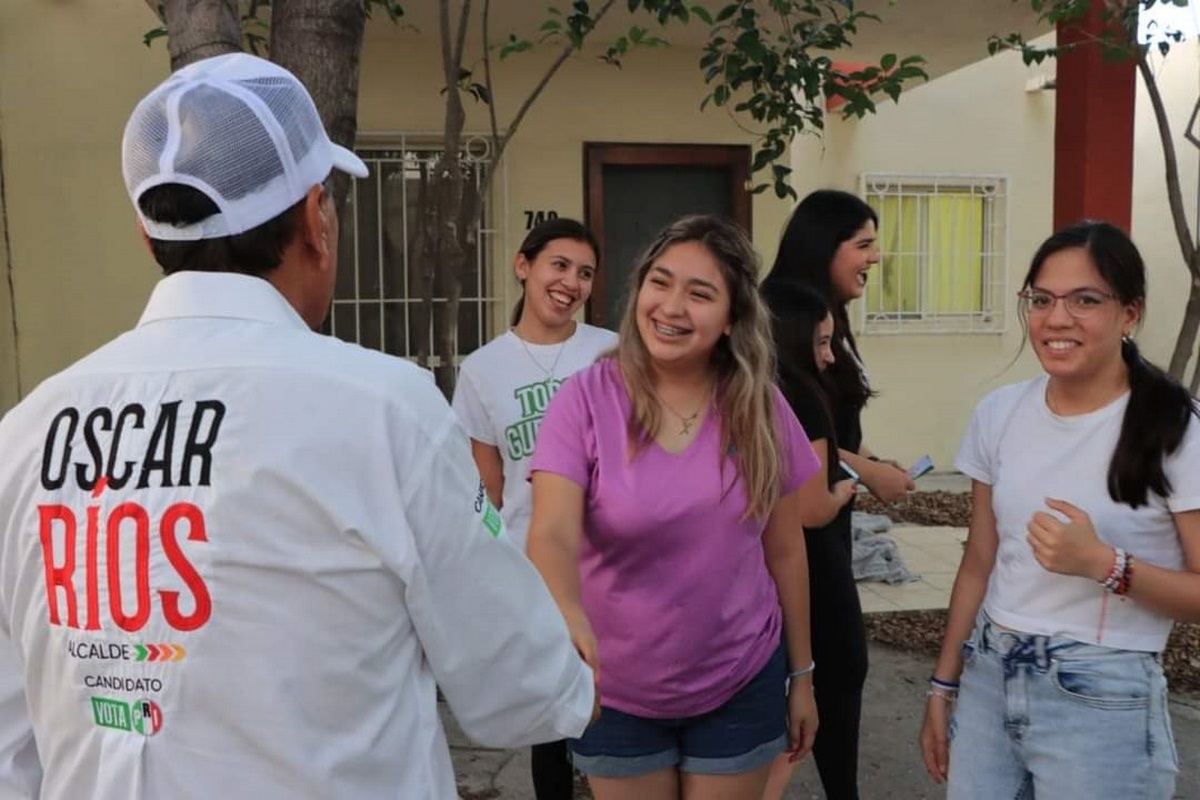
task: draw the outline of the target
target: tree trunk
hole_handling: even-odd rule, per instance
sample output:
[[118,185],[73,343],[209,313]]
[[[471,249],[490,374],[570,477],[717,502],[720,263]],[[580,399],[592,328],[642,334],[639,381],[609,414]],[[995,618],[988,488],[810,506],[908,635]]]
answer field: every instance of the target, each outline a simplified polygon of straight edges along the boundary
[[460,214],[464,185],[464,167],[461,161],[461,146],[465,117],[459,83],[465,37],[471,11],[471,0],[462,0],[456,29],[452,23],[449,0],[439,0],[439,21],[446,103],[443,132],[443,150],[435,166],[436,240],[436,285],[447,303],[440,330],[435,332],[439,362],[436,374],[438,385],[448,397],[452,395],[455,383],[455,351],[458,307],[461,290],[461,274],[466,255],[461,246]]
[[[327,131],[334,142],[350,149],[354,147],[357,128],[356,118],[362,44],[366,17],[363,0],[274,0],[271,10],[271,59],[293,73],[305,84],[315,103]],[[350,185],[350,177],[336,170],[332,182],[332,191],[340,206],[346,201]]]
[[1182,382],[1196,342],[1197,334],[1200,329],[1200,281],[1192,279],[1188,300],[1185,309],[1185,315],[1178,334],[1168,369],[1169,373]]
[[410,306],[413,319],[410,329],[417,332],[415,359],[420,366],[428,369],[431,352],[432,305],[434,278],[436,267],[437,206],[433,197],[435,192],[428,162],[422,161],[419,166],[419,178],[417,200],[417,229],[413,232],[409,245],[410,271],[413,275],[413,293],[409,296],[421,300],[418,304]]
[[1194,365],[1191,380],[1189,386],[1190,393],[1195,397],[1200,389],[1200,356],[1199,354],[1195,367]]
[[[440,326],[434,333],[439,363],[435,373],[438,385],[448,397],[452,395],[456,381],[455,369],[457,319],[461,292],[461,276],[466,260],[466,253],[462,247],[463,233],[460,222],[465,189],[464,170],[459,151],[445,151],[436,164],[437,178],[436,206],[437,222],[436,233],[436,288],[446,303]],[[448,137],[446,141],[459,140],[458,136]]]
[[240,51],[242,38],[237,0],[165,0],[162,4],[162,19],[168,34],[168,50],[172,72],[204,58]]

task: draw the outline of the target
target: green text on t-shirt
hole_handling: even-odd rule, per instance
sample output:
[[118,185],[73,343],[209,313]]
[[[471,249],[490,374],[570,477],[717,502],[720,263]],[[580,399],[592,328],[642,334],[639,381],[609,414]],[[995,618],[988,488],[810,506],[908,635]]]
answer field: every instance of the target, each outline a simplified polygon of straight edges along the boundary
[[533,452],[538,427],[551,398],[561,385],[562,381],[556,377],[522,386],[514,390],[514,397],[520,405],[520,420],[504,429],[509,458],[514,461],[528,458]]

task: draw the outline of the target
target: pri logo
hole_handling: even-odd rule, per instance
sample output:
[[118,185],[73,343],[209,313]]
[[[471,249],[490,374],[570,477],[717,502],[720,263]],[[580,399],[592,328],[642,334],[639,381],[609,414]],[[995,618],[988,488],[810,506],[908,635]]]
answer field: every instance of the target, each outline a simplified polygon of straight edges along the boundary
[[136,732],[148,737],[154,735],[162,728],[163,718],[160,707],[153,701],[146,699],[140,699],[131,703],[133,728]]
[[130,703],[120,700],[92,696],[91,701],[95,724],[102,727],[137,733],[147,737],[152,736],[161,730],[163,723],[161,708],[153,701],[146,699],[140,699]]

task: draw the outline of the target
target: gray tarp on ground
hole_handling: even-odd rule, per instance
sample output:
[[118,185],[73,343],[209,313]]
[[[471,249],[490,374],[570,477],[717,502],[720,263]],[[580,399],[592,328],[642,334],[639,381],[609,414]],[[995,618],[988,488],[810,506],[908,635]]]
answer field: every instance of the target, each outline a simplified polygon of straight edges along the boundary
[[903,584],[919,580],[920,576],[910,571],[905,565],[896,541],[885,533],[893,526],[888,516],[855,512],[852,515],[852,530],[853,536],[852,565],[855,580],[881,581],[893,585]]

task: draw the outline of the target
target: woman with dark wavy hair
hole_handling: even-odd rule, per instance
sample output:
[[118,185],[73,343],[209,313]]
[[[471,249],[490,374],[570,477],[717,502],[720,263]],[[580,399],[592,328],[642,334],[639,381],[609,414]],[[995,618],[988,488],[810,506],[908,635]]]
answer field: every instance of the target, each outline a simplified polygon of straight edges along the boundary
[[[773,313],[772,326],[778,364],[778,385],[804,428],[822,465],[816,476],[802,487],[802,520],[810,571],[810,625],[813,659],[819,665],[814,675],[814,690],[821,723],[814,750],[827,797],[853,796],[856,790],[858,732],[866,661],[866,638],[853,570],[850,505],[858,481],[848,478],[839,466],[838,448],[824,375],[838,359],[833,344],[834,317],[827,302],[816,290],[798,283],[775,281],[764,289],[764,296]],[[764,796],[767,800],[782,798],[796,764],[781,757],[775,763]]]
[[[896,501],[914,487],[911,479],[896,463],[879,460],[863,442],[861,412],[873,393],[849,323],[847,304],[862,296],[868,275],[879,257],[876,241],[877,216],[865,202],[850,193],[821,189],[806,196],[795,209],[785,229],[772,270],[763,282],[762,293],[776,319],[775,340],[781,366],[780,381],[802,423],[811,424],[812,411],[798,368],[788,368],[792,362],[809,358],[807,349],[788,338],[806,335],[807,325],[788,324],[805,301],[796,291],[802,286],[824,301],[831,317],[830,360],[822,380],[832,424],[827,439],[837,445],[827,458],[826,480],[849,477],[837,465],[846,461],[873,495],[886,502]],[[812,579],[814,649],[822,651],[814,681],[822,724],[814,748],[814,757],[826,796],[832,800],[858,799],[858,750],[862,695],[868,668],[865,628],[851,567],[853,494],[829,516],[824,515],[828,502],[807,501],[804,522]],[[779,763],[770,783],[771,799],[781,794],[791,771]]]

